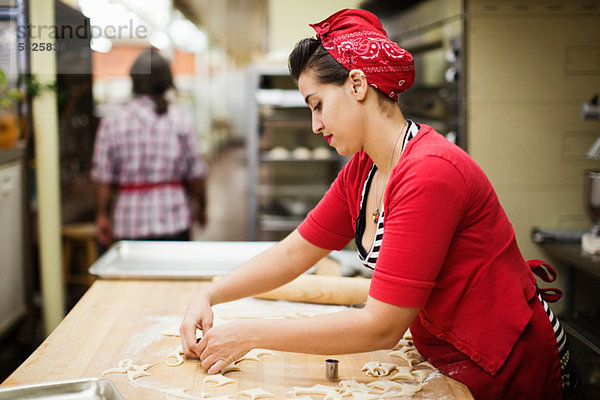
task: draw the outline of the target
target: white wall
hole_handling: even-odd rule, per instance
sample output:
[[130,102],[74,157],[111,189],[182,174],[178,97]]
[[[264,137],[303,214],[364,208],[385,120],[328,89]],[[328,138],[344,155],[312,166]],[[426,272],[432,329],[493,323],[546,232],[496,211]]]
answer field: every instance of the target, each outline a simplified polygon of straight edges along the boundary
[[513,223],[519,245],[526,259],[547,259],[538,246],[531,242],[530,231],[533,226],[566,229],[590,226],[583,205],[584,171],[588,168],[600,168],[600,162],[586,159],[585,153],[600,134],[599,121],[583,121],[579,114],[580,105],[600,91],[600,11],[584,9],[582,0],[556,2],[560,8],[548,7],[544,0],[529,0],[525,8],[513,1],[470,0],[468,4],[467,45],[467,115],[469,151],[490,178],[509,217]]
[[269,51],[279,51],[289,53],[297,42],[303,38],[315,36],[315,31],[307,24],[318,22],[326,18],[335,12],[345,8],[358,8],[362,0],[304,0],[300,1],[278,0],[269,0],[268,11],[268,47]]

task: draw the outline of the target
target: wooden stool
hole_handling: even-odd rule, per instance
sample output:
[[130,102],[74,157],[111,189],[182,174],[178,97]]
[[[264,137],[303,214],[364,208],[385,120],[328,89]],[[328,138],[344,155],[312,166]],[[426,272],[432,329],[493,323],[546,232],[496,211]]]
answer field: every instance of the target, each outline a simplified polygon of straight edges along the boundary
[[[88,269],[98,257],[95,239],[96,229],[94,222],[86,222],[84,223],[71,223],[63,225],[62,229],[63,241],[63,258],[64,278],[66,284],[76,284],[84,286],[91,286],[95,279],[93,275],[89,274]],[[74,271],[71,268],[73,249],[76,244],[82,245],[84,252],[83,260],[76,260],[76,267]]]

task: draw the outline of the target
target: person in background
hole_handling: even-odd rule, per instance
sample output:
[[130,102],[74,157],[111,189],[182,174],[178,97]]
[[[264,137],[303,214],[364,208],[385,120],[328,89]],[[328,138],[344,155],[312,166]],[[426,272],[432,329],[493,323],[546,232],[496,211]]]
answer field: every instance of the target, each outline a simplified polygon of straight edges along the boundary
[[202,227],[206,222],[205,179],[207,175],[207,167],[198,149],[193,121],[181,110],[168,102],[167,93],[175,87],[169,63],[156,51],[152,49],[141,53],[135,61],[130,70],[133,87],[133,99],[101,120],[96,136],[91,174],[96,186],[97,211],[96,220],[98,241],[106,247],[116,240],[190,240],[193,213]]
[[[512,227],[488,178],[472,158],[429,126],[405,118],[397,102],[399,94],[410,88],[414,80],[414,62],[411,54],[390,40],[377,17],[367,11],[344,9],[313,25],[318,37],[299,41],[289,58],[290,72],[312,113],[312,129],[343,155],[353,155],[319,203],[291,235],[198,293],[189,303],[180,328],[183,348],[187,357],[198,357],[208,373],[216,373],[254,348],[331,355],[393,348],[409,327],[417,350],[441,372],[465,384],[476,399],[546,399],[581,398],[581,383],[562,328],[546,303],[559,297],[556,291],[538,288],[534,274],[552,282],[553,269],[541,261],[525,261],[518,247]],[[271,290],[296,278],[332,250],[342,250],[353,238],[364,267],[374,269],[366,307],[310,318],[283,320],[242,320],[213,327],[212,305]],[[196,329],[203,330],[203,338],[196,342]]]

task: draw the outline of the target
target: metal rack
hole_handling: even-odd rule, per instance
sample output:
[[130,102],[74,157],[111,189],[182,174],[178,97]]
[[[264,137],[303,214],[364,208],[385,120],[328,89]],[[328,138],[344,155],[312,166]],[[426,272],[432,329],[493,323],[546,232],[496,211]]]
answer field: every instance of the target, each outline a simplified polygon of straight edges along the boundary
[[295,228],[323,195],[344,163],[344,159],[325,143],[321,136],[312,134],[310,111],[292,80],[285,65],[254,65],[249,68],[248,75],[249,84],[248,113],[247,153],[249,180],[248,199],[248,240],[280,240]]

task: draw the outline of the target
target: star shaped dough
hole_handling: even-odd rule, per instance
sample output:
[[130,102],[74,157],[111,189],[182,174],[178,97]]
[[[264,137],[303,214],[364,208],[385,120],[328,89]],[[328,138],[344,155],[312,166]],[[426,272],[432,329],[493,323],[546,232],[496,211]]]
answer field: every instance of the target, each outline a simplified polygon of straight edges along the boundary
[[123,373],[127,374],[129,380],[132,382],[136,379],[142,376],[146,376],[150,375],[147,370],[157,363],[146,364],[139,366],[132,363],[134,362],[130,359],[124,359],[119,362],[118,367],[108,369],[102,372],[102,376],[103,375],[114,373]]
[[249,397],[251,400],[267,398],[275,398],[275,395],[261,388],[255,388],[248,390],[239,392],[238,395]]

